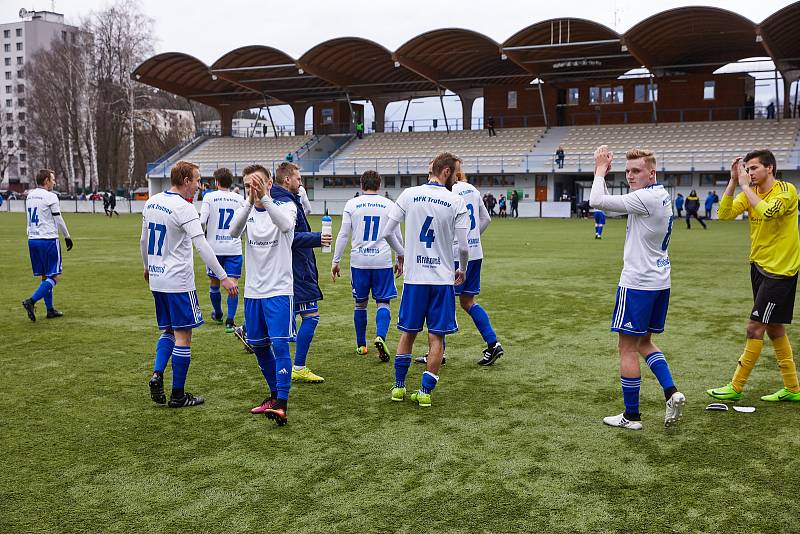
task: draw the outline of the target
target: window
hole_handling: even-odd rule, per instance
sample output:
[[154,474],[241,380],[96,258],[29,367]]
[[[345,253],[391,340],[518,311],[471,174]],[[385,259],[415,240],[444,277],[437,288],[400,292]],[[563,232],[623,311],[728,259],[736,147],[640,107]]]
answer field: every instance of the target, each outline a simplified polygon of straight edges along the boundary
[[669,187],[680,186],[684,186],[688,187],[692,186],[692,174],[666,174],[661,181],[664,185]]
[[6,134],[10,135],[13,134],[13,127],[11,126],[6,126]]
[[8,57],[4,59],[4,62],[5,66],[10,66],[11,64],[11,58]]
[[517,91],[508,91],[507,98],[507,108],[510,109],[517,109]]
[[17,77],[20,79],[24,79],[24,70],[18,70],[17,73]]
[[5,87],[5,92],[8,94],[12,93],[12,86],[8,85],[6,86]]
[[18,119],[25,121],[24,120],[26,119],[26,114],[23,112],[18,113]]
[[401,188],[405,189],[412,186],[412,177],[410,176],[401,176]]
[[20,166],[19,171],[21,175],[26,175],[27,173],[27,168],[25,167],[21,167]]
[[9,43],[5,43],[7,44],[4,44],[4,51],[6,52],[10,52],[11,50],[11,45]]
[[61,34],[62,40],[66,41],[67,39],[67,33],[66,31],[62,31]]
[[22,37],[23,32],[22,28],[17,28],[16,31],[16,37]]
[[18,101],[18,106],[23,107],[25,107],[25,99],[23,98],[19,98]]
[[575,105],[579,104],[579,88],[569,88],[567,91],[567,105]]
[[24,84],[18,84],[17,87],[17,92],[19,93],[23,93],[24,91]]
[[715,97],[715,81],[705,81],[704,84],[703,96],[704,100],[713,100]]
[[5,71],[5,79],[7,80],[11,80],[11,72],[7,71],[6,73]]
[[8,140],[10,141],[7,141],[7,147],[9,148],[13,148],[14,146],[14,142],[12,140]]
[[25,59],[21,56],[18,56],[17,59],[17,65],[22,65],[24,60]]
[[623,103],[624,99],[624,90],[623,86],[619,85],[614,87],[613,94],[613,98],[615,103]]
[[19,142],[19,146],[22,148],[26,148],[27,143],[25,139],[21,139]]
[[382,176],[384,183],[384,187],[387,188],[394,188],[396,179],[395,175],[391,175],[387,176]]
[[598,104],[600,101],[600,88],[598,87],[590,87],[589,90],[589,103],[592,104]]
[[4,38],[10,38],[10,30],[4,30],[3,34]]
[[356,177],[346,177],[337,176],[333,177],[327,177],[323,179],[323,188],[346,188],[359,187],[360,183],[360,178]]
[[22,51],[23,49],[23,43],[19,42],[17,43],[16,44],[16,50],[18,51]]
[[19,134],[20,134],[24,135],[26,132],[26,130],[25,126],[20,126],[18,129]]
[[6,107],[12,107],[12,99],[6,99],[5,103]]
[[18,156],[20,162],[22,162],[26,161],[26,154],[24,153],[20,153]]
[[650,90],[650,84],[636,84],[634,94],[634,101],[638,103],[656,101],[658,100],[658,85],[653,83],[652,92],[652,98],[648,98],[648,94]]
[[729,178],[729,174],[717,173],[713,174],[700,174],[700,186],[712,186],[716,185],[721,186],[727,185]]
[[7,113],[6,116],[6,120],[10,121],[13,120],[13,114],[11,113]]

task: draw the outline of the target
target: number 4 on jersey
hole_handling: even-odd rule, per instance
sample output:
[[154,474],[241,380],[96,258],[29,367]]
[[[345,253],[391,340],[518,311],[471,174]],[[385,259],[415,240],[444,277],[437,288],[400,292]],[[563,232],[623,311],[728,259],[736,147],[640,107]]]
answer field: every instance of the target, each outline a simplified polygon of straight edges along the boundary
[[433,243],[435,240],[435,234],[433,229],[431,229],[431,225],[433,221],[433,216],[427,216],[422,226],[419,237],[421,243],[425,243],[426,248],[431,248]]

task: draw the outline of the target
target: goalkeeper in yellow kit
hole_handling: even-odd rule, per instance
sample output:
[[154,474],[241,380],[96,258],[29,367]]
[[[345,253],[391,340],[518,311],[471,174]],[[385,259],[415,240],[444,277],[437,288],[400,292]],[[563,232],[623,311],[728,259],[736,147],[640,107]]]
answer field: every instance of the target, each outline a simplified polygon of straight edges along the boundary
[[[764,332],[771,339],[784,387],[775,393],[760,397],[764,401],[800,401],[800,389],[791,346],[784,325],[791,323],[800,264],[800,237],[798,233],[798,196],[794,184],[775,179],[776,159],[769,150],[756,150],[747,154],[744,158],[736,158],[731,165],[731,177],[720,203],[718,213],[720,219],[733,219],[744,212],[748,211],[751,241],[750,262],[754,303],[747,326],[747,336],[744,351],[739,360],[731,382],[723,387],[706,390],[715,399],[735,401],[741,399],[744,386],[762,351]],[[742,191],[734,198],[737,182]]]

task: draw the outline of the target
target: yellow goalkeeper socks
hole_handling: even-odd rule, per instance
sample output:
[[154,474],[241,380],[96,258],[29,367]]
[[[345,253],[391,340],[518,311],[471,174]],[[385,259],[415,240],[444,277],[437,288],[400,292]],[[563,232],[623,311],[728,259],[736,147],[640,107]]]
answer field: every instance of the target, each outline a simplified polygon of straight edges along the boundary
[[800,386],[793,357],[793,352],[788,336],[785,336],[772,340],[775,355],[785,387],[793,393],[800,391]]
[[744,351],[738,360],[737,367],[732,379],[732,385],[735,390],[740,393],[743,391],[745,384],[761,353],[763,346],[763,340],[759,339],[747,339]]

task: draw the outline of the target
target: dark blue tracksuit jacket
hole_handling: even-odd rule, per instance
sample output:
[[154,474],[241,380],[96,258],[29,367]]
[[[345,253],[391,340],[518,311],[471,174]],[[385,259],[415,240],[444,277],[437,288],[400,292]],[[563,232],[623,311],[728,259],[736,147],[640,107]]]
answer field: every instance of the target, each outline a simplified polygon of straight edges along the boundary
[[315,256],[313,251],[313,247],[321,247],[321,232],[312,232],[303,208],[297,196],[277,185],[273,185],[270,191],[270,195],[274,200],[285,203],[292,202],[297,206],[297,216],[292,247],[292,252],[294,287],[294,300],[295,304],[307,303],[322,300],[323,296],[318,283],[318,273]]

